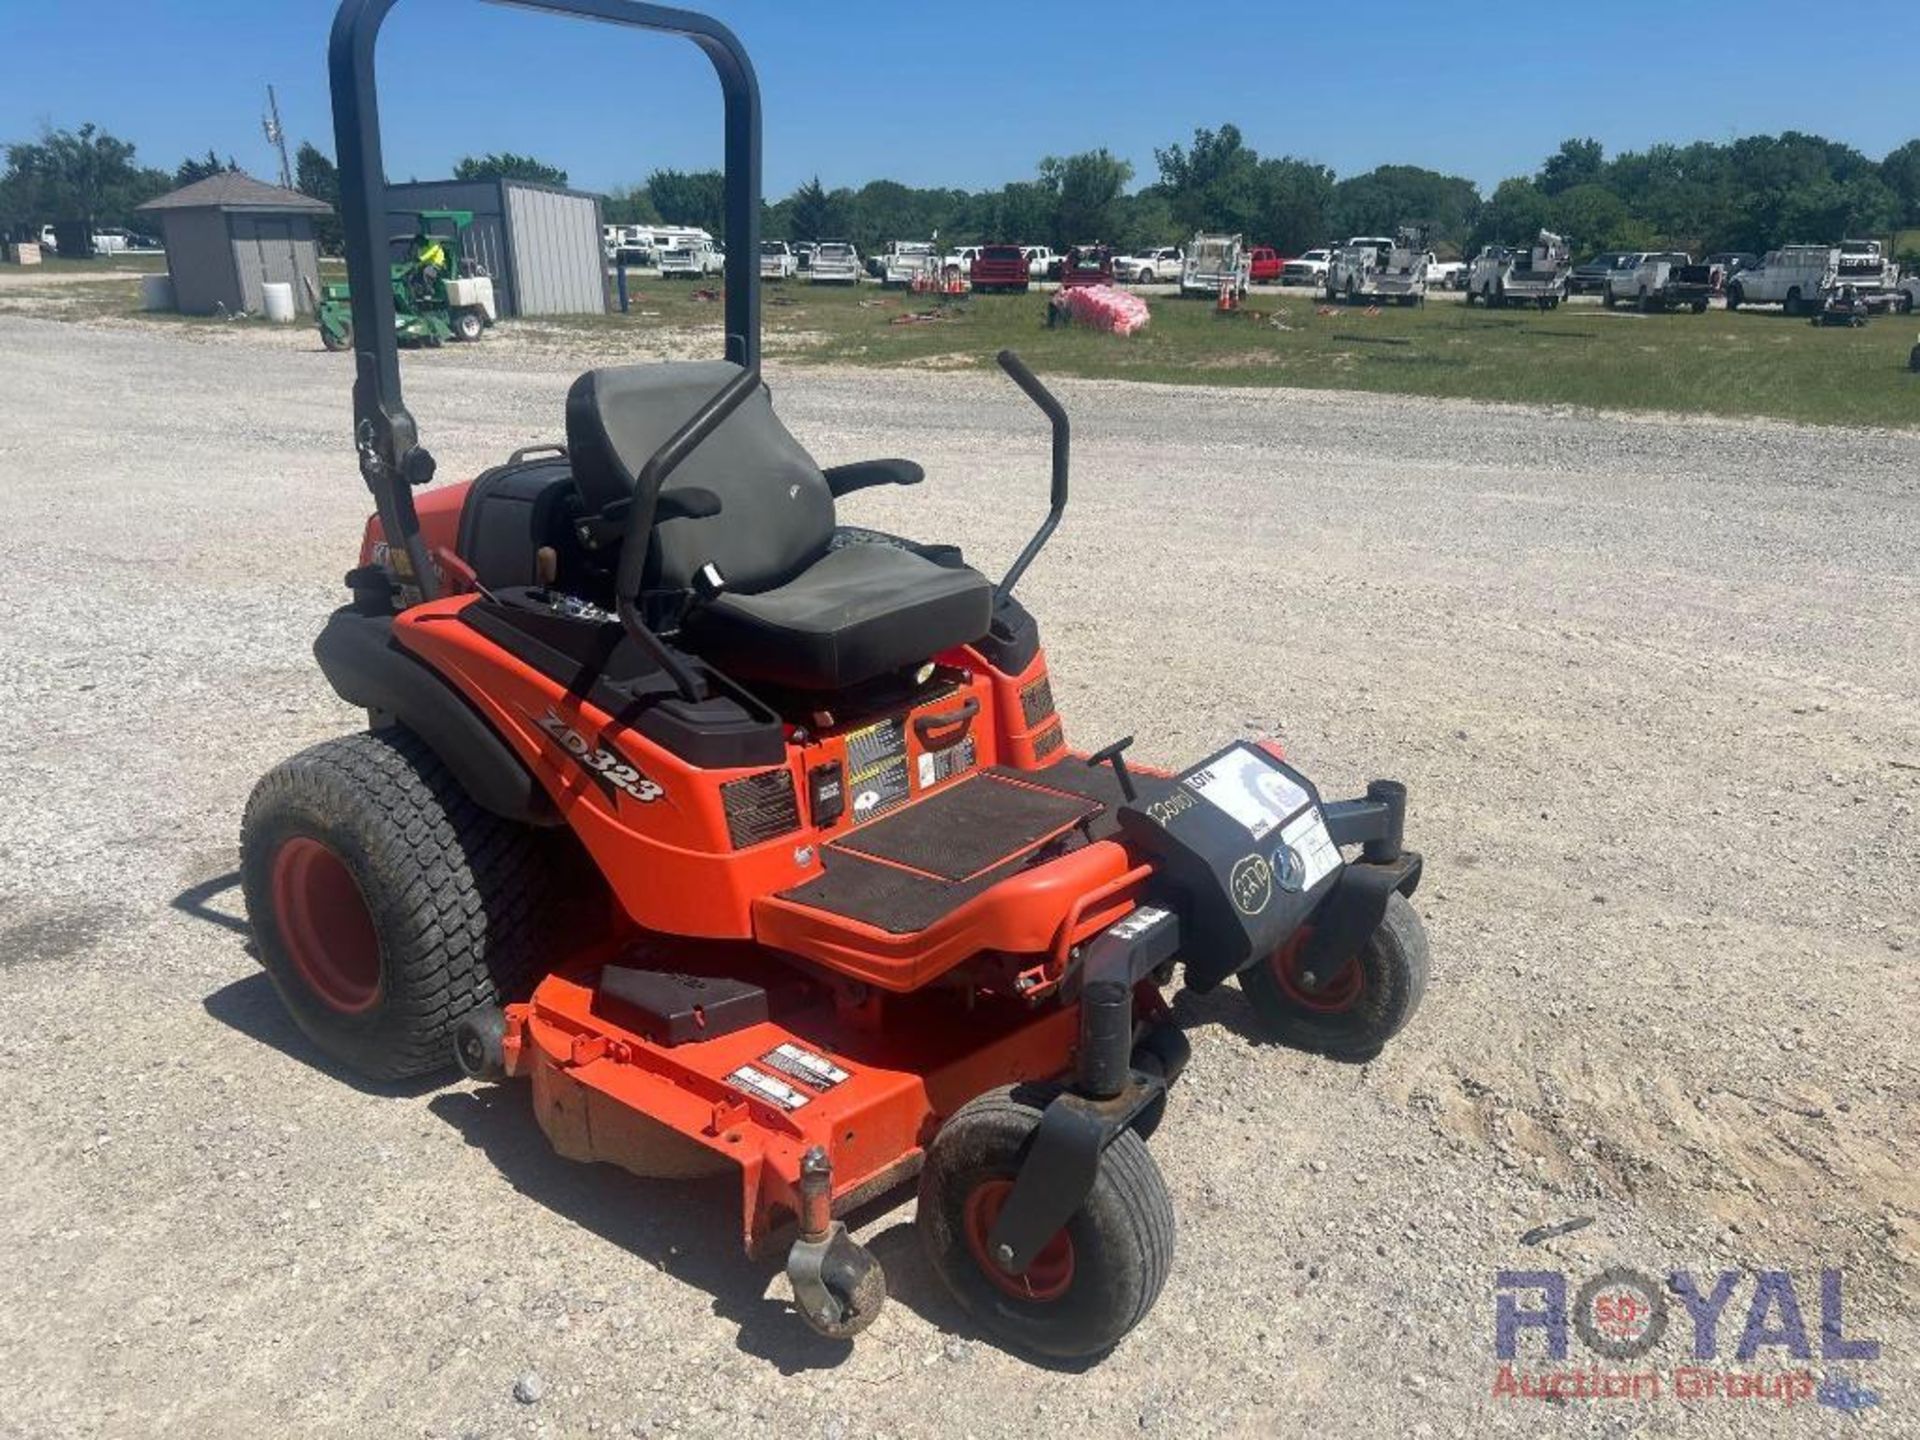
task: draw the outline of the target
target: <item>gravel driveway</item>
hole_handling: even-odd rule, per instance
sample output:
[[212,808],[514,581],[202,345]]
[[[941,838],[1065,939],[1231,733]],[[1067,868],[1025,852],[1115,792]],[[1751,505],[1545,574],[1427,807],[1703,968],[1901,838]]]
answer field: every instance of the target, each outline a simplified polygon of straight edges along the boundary
[[[240,806],[257,774],[294,749],[355,726],[308,657],[369,507],[348,449],[347,360],[242,331],[112,330],[0,318],[5,545],[0,567],[0,1115],[13,1161],[0,1172],[6,1433],[14,1435],[1336,1435],[1837,1433],[1834,1409],[1759,1400],[1518,1401],[1495,1397],[1494,1276],[1500,1268],[1789,1271],[1815,1342],[1804,1367],[1777,1345],[1733,1363],[1755,1281],[1743,1276],[1720,1330],[1719,1368],[1811,1371],[1879,1397],[1847,1423],[1869,1434],[1920,1434],[1920,1065],[1916,1065],[1920,866],[1920,437],[1690,423],[1324,394],[1062,384],[1078,428],[1070,517],[1022,589],[1044,624],[1062,711],[1081,746],[1135,732],[1144,759],[1187,760],[1236,735],[1274,732],[1336,793],[1383,773],[1409,781],[1436,972],[1424,1012],[1382,1059],[1361,1069],[1262,1047],[1235,990],[1179,1002],[1197,1052],[1154,1145],[1183,1226],[1174,1273],[1158,1309],[1104,1364],[1072,1374],[1031,1366],[973,1334],[917,1254],[907,1201],[860,1228],[887,1265],[894,1303],[850,1354],[813,1338],[787,1310],[784,1278],[739,1256],[732,1187],[677,1189],[552,1156],[519,1089],[367,1090],[318,1066],[249,957],[232,874]],[[850,518],[958,542],[995,573],[1045,509],[1046,442],[1039,418],[997,377],[793,370],[771,376],[787,422],[824,462],[906,453],[928,462],[926,487],[849,502]],[[407,359],[415,410],[449,477],[560,431],[565,362],[485,345]],[[1846,1335],[1881,1341],[1875,1362],[1821,1362],[1820,1270],[1844,1269]],[[1687,1364],[1690,1324],[1679,1308],[1651,1366]],[[1590,1226],[1528,1246],[1523,1231],[1580,1216]]]

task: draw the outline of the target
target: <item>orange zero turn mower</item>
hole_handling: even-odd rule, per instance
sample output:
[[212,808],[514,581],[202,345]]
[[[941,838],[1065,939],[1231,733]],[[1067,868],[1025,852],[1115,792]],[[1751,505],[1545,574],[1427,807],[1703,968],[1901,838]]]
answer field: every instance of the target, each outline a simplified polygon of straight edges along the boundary
[[1427,946],[1409,897],[1422,865],[1402,843],[1406,790],[1390,780],[1331,802],[1270,743],[1232,743],[1177,774],[1128,767],[1125,740],[1086,755],[1067,745],[1036,623],[1013,593],[1068,503],[1069,422],[1059,403],[1011,352],[999,361],[1052,425],[1052,500],[1045,522],[997,584],[966,564],[959,549],[841,525],[836,502],[861,488],[920,483],[921,466],[894,458],[820,468],[779,421],[759,372],[759,93],[737,38],[708,17],[622,0],[521,0],[532,8],[685,35],[713,59],[725,98],[727,171],[726,358],[589,370],[564,397],[564,444],[520,452],[469,482],[424,489],[435,466],[401,397],[391,293],[381,284],[386,216],[373,81],[374,37],[393,0],[345,0],[332,31],[331,74],[354,313],[356,450],[375,504],[349,591],[314,645],[328,682],[370,725],[289,759],[258,782],[242,826],[245,897],[265,965],[294,1018],[327,1056],[372,1078],[412,1076],[455,1062],[472,1078],[526,1082],[537,1120],[560,1153],[653,1175],[738,1174],[746,1248],[785,1253],[798,1314],[819,1332],[849,1338],[872,1322],[886,1296],[883,1272],[839,1217],[918,1180],[918,1228],[934,1267],[978,1324],[1012,1347],[1061,1358],[1101,1354],[1147,1314],[1173,1263],[1173,1210],[1147,1144],[1190,1053],[1162,995],[1175,981],[1202,992],[1234,976],[1275,1038],[1341,1056],[1371,1055],[1408,1020],[1426,984]]

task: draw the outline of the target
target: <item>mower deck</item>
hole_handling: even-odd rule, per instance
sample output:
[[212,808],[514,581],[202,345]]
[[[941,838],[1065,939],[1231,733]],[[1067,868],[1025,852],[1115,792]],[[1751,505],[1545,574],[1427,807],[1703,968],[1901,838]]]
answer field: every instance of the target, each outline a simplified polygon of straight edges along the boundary
[[[665,1043],[657,1017],[609,997],[609,979],[621,968],[663,963],[645,953],[584,962],[543,980],[528,1004],[509,1008],[505,1053],[507,1073],[531,1077],[537,1118],[556,1149],[570,1158],[611,1162],[644,1175],[659,1173],[663,1127],[741,1170],[744,1242],[752,1254],[767,1250],[799,1216],[801,1161],[811,1146],[833,1153],[833,1211],[838,1214],[913,1177],[938,1121],[979,1092],[1063,1067],[1074,1043],[1077,1013],[1059,1006],[1038,1010],[988,997],[965,1011],[940,997],[891,998],[884,1028],[871,1013],[837,1006],[827,991],[741,946],[707,959],[677,954],[675,961],[733,981],[750,974],[765,992],[768,1018],[684,1043]],[[664,1166],[667,1173],[687,1173],[685,1156]],[[667,981],[684,977],[643,969],[641,974]]]

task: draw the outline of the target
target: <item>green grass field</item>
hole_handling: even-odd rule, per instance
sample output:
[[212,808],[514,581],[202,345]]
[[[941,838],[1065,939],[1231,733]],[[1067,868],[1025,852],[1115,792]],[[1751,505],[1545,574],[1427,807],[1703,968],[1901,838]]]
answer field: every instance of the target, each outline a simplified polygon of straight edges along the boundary
[[[1487,310],[1439,300],[1419,309],[1326,309],[1305,293],[1255,294],[1236,318],[1218,317],[1209,301],[1150,296],[1151,324],[1128,339],[1076,328],[1048,330],[1043,295],[973,297],[945,307],[918,297],[863,288],[858,293],[790,284],[765,287],[768,351],[788,359],[885,367],[985,368],[1000,348],[1012,345],[1041,373],[1159,382],[1346,389],[1492,401],[1779,418],[1816,424],[1920,426],[1920,378],[1906,369],[1920,319],[1880,316],[1861,330],[1820,329],[1772,311],[1642,314],[1579,302],[1550,311]],[[716,328],[718,306],[692,301],[689,289],[654,281],[640,287],[632,306],[654,314],[594,323]],[[948,318],[898,324],[903,315],[931,313]]]
[[[1578,302],[1550,312],[1471,309],[1449,299],[1417,309],[1331,310],[1304,293],[1255,294],[1237,317],[1217,317],[1210,301],[1151,296],[1152,322],[1128,339],[1076,328],[1047,329],[1045,295],[970,297],[947,304],[898,292],[789,284],[765,286],[767,353],[785,362],[942,369],[986,369],[1000,348],[1014,346],[1041,373],[1182,384],[1307,387],[1611,409],[1765,417],[1832,425],[1920,426],[1920,378],[1906,368],[1920,318],[1883,315],[1862,329],[1820,329],[1772,311],[1642,314]],[[678,350],[718,340],[721,305],[696,299],[692,283],[637,279],[628,314],[530,322],[521,328],[549,349],[579,338],[583,366],[619,355],[623,339],[673,341]],[[31,271],[0,274],[0,310],[82,320],[137,315],[137,280],[127,275],[92,283],[61,274],[36,287]]]

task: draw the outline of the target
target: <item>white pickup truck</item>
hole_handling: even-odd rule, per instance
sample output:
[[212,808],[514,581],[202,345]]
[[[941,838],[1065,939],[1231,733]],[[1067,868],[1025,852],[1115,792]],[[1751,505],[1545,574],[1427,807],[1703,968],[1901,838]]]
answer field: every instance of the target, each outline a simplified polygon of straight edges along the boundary
[[854,246],[845,242],[822,242],[815,248],[808,274],[811,283],[842,283],[852,285],[858,285],[861,271],[859,255]]
[[938,270],[938,260],[932,243],[913,241],[894,241],[889,244],[882,257],[879,277],[885,287],[909,288],[917,281],[932,277]]
[[1178,247],[1157,247],[1113,258],[1113,267],[1116,278],[1122,281],[1142,284],[1171,282],[1180,278],[1184,263],[1184,252]]
[[760,275],[762,280],[783,281],[794,277],[797,273],[797,259],[791,247],[785,241],[762,241],[760,248]]
[[1250,284],[1251,259],[1241,234],[1199,232],[1186,248],[1180,274],[1180,294],[1217,296],[1222,287],[1230,287],[1236,297],[1245,298]]
[[1317,287],[1323,283],[1329,267],[1332,253],[1329,248],[1314,248],[1288,260],[1283,264],[1279,283],[1284,286],[1301,286]]
[[1323,283],[1326,299],[1390,301],[1407,307],[1424,301],[1428,258],[1421,229],[1403,225],[1393,237],[1362,236],[1349,239],[1346,244],[1333,252]]
[[1062,258],[1045,245],[1023,246],[1027,257],[1030,278],[1035,282],[1055,278],[1055,270],[1062,262]]
[[1610,309],[1627,300],[1644,312],[1690,308],[1695,314],[1706,312],[1713,289],[1713,266],[1695,263],[1685,252],[1631,252],[1605,277],[1602,296],[1605,307]]
[[1560,235],[1542,229],[1529,250],[1491,244],[1483,249],[1470,266],[1466,283],[1466,303],[1471,304],[1477,299],[1493,309],[1508,305],[1533,305],[1541,309],[1555,308],[1568,296],[1571,270],[1570,249]]
[[1742,269],[1726,286],[1726,305],[1731,310],[1754,304],[1780,304],[1790,316],[1818,309],[1826,292],[1834,287],[1841,257],[1839,247],[1816,245],[1789,245],[1767,253],[1757,265]]

